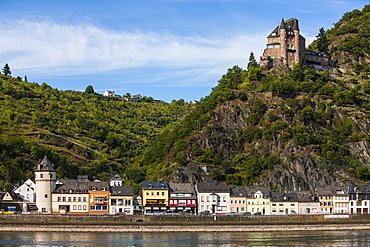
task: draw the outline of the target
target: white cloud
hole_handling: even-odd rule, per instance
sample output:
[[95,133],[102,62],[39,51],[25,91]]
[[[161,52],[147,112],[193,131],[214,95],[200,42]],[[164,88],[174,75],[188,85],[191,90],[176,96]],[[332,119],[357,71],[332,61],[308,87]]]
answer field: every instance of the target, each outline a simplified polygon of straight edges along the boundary
[[217,37],[206,39],[196,35],[183,37],[174,35],[168,32],[157,33],[151,32],[134,32],[107,30],[98,27],[91,24],[75,25],[60,24],[48,21],[33,21],[21,20],[12,22],[0,22],[1,31],[0,36],[0,59],[8,63],[14,68],[24,71],[30,71],[47,75],[79,75],[91,73],[150,66],[167,66],[173,69],[178,68],[196,68],[200,70],[204,68],[218,68],[230,65],[233,61],[243,67],[247,61],[250,51],[254,51],[258,58],[260,47],[265,41],[265,34],[243,34],[232,36],[226,39]]

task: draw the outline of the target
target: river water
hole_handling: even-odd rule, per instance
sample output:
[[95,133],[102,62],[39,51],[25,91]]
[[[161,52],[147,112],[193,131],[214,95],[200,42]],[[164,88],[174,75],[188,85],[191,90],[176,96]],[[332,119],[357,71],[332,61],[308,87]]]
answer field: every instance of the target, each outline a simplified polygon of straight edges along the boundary
[[370,246],[370,230],[362,231],[324,231],[268,232],[257,232],[253,233],[247,232],[243,232],[205,233],[201,232],[197,233],[147,233],[77,233],[55,232],[0,232],[0,246],[169,246],[173,247],[182,246]]

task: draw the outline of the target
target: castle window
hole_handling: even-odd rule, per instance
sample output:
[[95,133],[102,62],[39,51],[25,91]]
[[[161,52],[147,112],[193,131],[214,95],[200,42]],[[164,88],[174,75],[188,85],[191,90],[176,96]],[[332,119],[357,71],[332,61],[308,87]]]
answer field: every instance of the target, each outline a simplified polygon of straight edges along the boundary
[[45,194],[44,197],[47,198],[48,198],[48,194]]

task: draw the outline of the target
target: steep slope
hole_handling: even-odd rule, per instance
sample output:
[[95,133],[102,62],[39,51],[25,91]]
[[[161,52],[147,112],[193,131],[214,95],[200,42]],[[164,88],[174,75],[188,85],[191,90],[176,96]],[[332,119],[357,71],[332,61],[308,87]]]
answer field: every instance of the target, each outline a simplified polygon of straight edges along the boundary
[[310,45],[310,49],[318,49],[324,52],[328,52],[331,57],[331,59],[337,62],[337,67],[342,69],[345,71],[352,71],[358,73],[365,71],[370,73],[370,60],[369,56],[370,50],[370,5],[366,5],[362,10],[355,10],[345,13],[339,21],[333,25],[335,26],[327,31],[322,30],[318,36],[318,39]]
[[[317,71],[297,65],[291,72],[277,76],[269,73],[263,74],[260,68],[255,67],[245,71],[236,66],[221,78],[218,85],[209,96],[172,131],[163,134],[151,149],[156,150],[158,144],[166,144],[161,153],[148,151],[142,161],[143,166],[155,163],[159,166],[175,168],[175,172],[160,173],[169,180],[180,181],[213,180],[226,181],[232,185],[246,185],[257,184],[279,189],[313,189],[318,186],[333,185],[343,185],[351,183],[362,183],[369,178],[369,142],[368,137],[370,125],[368,84],[367,80],[357,78],[357,85],[333,78],[334,74]],[[159,179],[158,174],[153,173],[153,179]]]
[[115,173],[125,174],[126,170],[135,165],[134,160],[157,134],[183,116],[189,110],[190,105],[181,101],[174,101],[170,104],[162,102],[127,102],[123,98],[106,97],[96,94],[90,94],[73,91],[62,91],[52,88],[46,84],[31,83],[0,74],[0,188],[4,181],[10,182],[23,180],[33,177],[33,170],[36,163],[41,161],[45,153],[56,166],[59,178],[74,178],[79,174],[86,174],[93,178],[108,179],[110,174]]

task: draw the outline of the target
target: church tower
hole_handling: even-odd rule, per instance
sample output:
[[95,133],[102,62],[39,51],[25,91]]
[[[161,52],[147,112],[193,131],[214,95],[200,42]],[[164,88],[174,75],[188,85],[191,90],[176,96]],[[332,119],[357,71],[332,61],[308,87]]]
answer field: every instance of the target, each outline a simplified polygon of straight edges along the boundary
[[36,196],[36,204],[39,213],[52,214],[52,193],[56,187],[56,172],[53,165],[45,155],[41,163],[37,165],[37,168],[35,172]]

